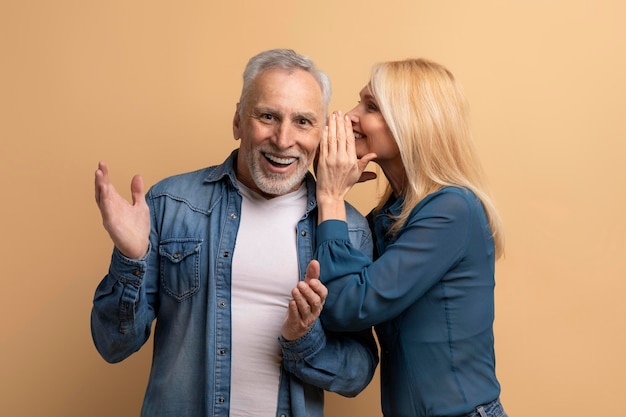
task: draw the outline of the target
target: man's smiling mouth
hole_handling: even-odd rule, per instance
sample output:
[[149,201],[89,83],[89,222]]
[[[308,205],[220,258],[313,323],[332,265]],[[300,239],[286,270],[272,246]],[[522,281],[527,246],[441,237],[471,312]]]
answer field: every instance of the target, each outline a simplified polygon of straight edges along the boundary
[[298,158],[294,157],[279,157],[266,153],[265,152],[264,157],[272,164],[278,166],[288,166],[292,164],[297,161]]

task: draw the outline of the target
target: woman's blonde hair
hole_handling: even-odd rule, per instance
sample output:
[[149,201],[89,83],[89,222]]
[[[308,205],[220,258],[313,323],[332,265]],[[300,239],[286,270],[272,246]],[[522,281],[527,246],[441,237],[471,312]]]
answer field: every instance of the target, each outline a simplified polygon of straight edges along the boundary
[[[459,186],[473,191],[481,201],[488,217],[494,240],[497,258],[504,254],[504,241],[501,220],[488,191],[481,164],[472,139],[469,120],[469,107],[460,85],[450,71],[441,65],[425,59],[409,59],[380,63],[373,67],[369,87],[399,148],[407,179],[406,187],[403,191],[404,201],[401,213],[395,218],[390,233],[395,234],[406,221],[412,209],[426,196],[445,186]],[[393,192],[389,186],[379,205],[378,210]]]

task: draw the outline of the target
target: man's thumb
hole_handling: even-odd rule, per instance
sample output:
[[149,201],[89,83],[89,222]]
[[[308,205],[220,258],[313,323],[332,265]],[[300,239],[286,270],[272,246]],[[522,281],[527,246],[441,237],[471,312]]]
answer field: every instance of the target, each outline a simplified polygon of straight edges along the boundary
[[138,202],[142,202],[144,198],[143,185],[143,181],[141,175],[135,175],[131,181],[131,191],[133,206]]
[[306,270],[305,277],[305,282],[307,282],[312,279],[319,279],[320,271],[320,266],[318,261],[316,260],[311,260],[308,265]]

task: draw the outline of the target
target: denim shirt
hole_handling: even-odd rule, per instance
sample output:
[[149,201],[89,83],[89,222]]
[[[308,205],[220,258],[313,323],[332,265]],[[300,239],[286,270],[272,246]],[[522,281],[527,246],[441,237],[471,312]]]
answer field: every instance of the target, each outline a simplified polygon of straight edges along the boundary
[[[234,168],[237,151],[234,151],[223,164],[165,179],[152,187],[146,197],[151,213],[150,249],[144,259],[131,261],[114,248],[109,271],[96,290],[91,317],[92,336],[99,353],[109,362],[119,362],[138,350],[148,340],[155,318],[153,361],[141,415],[147,417],[169,416],[174,417],[228,417],[231,367],[231,322],[230,300],[232,263],[240,217],[242,199],[238,191]],[[377,348],[371,331],[344,333],[325,332],[318,320],[304,336],[294,341],[287,341],[277,335],[283,356],[276,417],[323,417],[323,389],[347,396],[355,396],[370,382],[378,362]],[[307,172],[306,181],[308,192],[306,212],[297,225],[297,245],[301,280],[314,251],[317,217],[314,178]],[[366,220],[352,207],[347,207],[351,242],[370,255],[372,251],[371,234]]]

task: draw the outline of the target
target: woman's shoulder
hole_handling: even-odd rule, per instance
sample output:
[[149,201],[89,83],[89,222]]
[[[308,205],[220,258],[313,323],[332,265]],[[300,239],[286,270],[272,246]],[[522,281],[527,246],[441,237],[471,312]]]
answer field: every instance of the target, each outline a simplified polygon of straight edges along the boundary
[[443,201],[448,202],[455,202],[469,204],[473,204],[479,200],[477,196],[468,188],[457,186],[445,186],[427,196],[421,201],[425,203],[439,202]]
[[471,213],[481,207],[480,199],[470,190],[466,188],[457,186],[446,186],[428,195],[417,205],[413,211],[413,215],[428,213],[436,215],[444,215],[447,213],[458,215],[471,215]]

